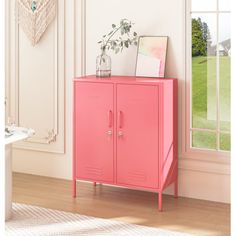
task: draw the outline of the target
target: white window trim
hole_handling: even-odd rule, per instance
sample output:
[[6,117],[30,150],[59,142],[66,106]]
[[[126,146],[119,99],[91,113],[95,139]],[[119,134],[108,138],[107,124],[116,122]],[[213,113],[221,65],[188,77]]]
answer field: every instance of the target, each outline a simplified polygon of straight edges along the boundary
[[191,105],[190,107],[191,99],[191,64],[192,60],[191,47],[192,49],[191,40],[191,0],[184,0],[185,5],[184,14],[184,43],[185,67],[186,65],[184,74],[185,76],[185,85],[183,86],[182,95],[182,147],[181,145],[182,152],[182,158],[180,159],[187,160],[193,160],[207,162],[219,163],[226,164],[230,164],[230,152],[204,149],[194,148],[190,147],[190,140],[191,118]]

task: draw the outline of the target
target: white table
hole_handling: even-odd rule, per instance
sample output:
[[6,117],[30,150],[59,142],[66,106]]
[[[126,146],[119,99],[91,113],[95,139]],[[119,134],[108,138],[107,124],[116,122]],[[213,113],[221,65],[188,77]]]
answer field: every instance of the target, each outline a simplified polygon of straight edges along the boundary
[[11,215],[12,207],[12,143],[29,138],[31,136],[34,134],[34,130],[21,127],[7,127],[10,131],[10,135],[5,135],[5,220],[6,220],[10,219]]

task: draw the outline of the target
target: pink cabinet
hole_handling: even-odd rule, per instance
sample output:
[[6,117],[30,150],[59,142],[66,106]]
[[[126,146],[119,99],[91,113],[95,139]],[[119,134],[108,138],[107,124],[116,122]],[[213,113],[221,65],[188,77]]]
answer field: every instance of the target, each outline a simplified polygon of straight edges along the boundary
[[158,209],[162,210],[162,191],[173,182],[175,195],[177,196],[177,113],[177,80],[172,78],[156,79],[118,76],[107,79],[99,79],[93,76],[88,76],[74,79],[74,92],[73,153],[73,196],[76,197],[76,180],[86,180],[94,182],[105,183],[143,190],[153,191],[158,193]]

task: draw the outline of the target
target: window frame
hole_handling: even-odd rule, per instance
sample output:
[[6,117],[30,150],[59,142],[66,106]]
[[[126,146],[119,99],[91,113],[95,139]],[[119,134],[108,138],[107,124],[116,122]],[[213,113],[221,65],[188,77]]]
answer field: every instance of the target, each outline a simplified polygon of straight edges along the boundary
[[[221,163],[226,164],[230,164],[230,151],[218,150],[203,149],[199,148],[191,147],[191,134],[192,126],[191,128],[192,114],[191,100],[192,70],[192,26],[191,21],[192,23],[192,17],[191,4],[192,0],[184,0],[185,4],[184,11],[185,12],[184,17],[184,30],[185,34],[184,38],[185,60],[184,58],[185,66],[185,84],[184,88],[182,92],[182,113],[183,111],[182,118],[182,140],[186,140],[182,144],[182,158],[211,162]],[[219,77],[218,75],[217,82],[217,93],[218,91],[217,100],[217,120],[219,116]],[[216,11],[204,11],[204,13],[209,12],[218,14],[223,13],[232,13],[229,11],[221,11],[220,12],[218,8]],[[219,132],[219,120],[217,125],[216,132]],[[218,29],[218,16],[217,19],[217,34],[219,34]],[[194,13],[203,13],[202,11],[194,11]],[[217,0],[217,8],[218,4],[219,0]],[[219,64],[219,56],[217,60]],[[218,50],[217,51],[217,56],[219,54]],[[219,71],[216,73],[219,75]],[[216,47],[218,48],[218,43]],[[219,65],[217,69],[219,70]]]

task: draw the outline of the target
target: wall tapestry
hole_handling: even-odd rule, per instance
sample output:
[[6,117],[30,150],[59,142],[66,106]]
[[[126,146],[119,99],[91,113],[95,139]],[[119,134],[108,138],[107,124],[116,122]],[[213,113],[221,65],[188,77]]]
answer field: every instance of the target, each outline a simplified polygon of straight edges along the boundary
[[16,8],[17,6],[16,14],[16,18],[20,26],[31,42],[33,46],[38,43],[41,37],[47,28],[50,23],[52,22],[55,17],[56,13],[56,4],[57,0],[16,0]]

